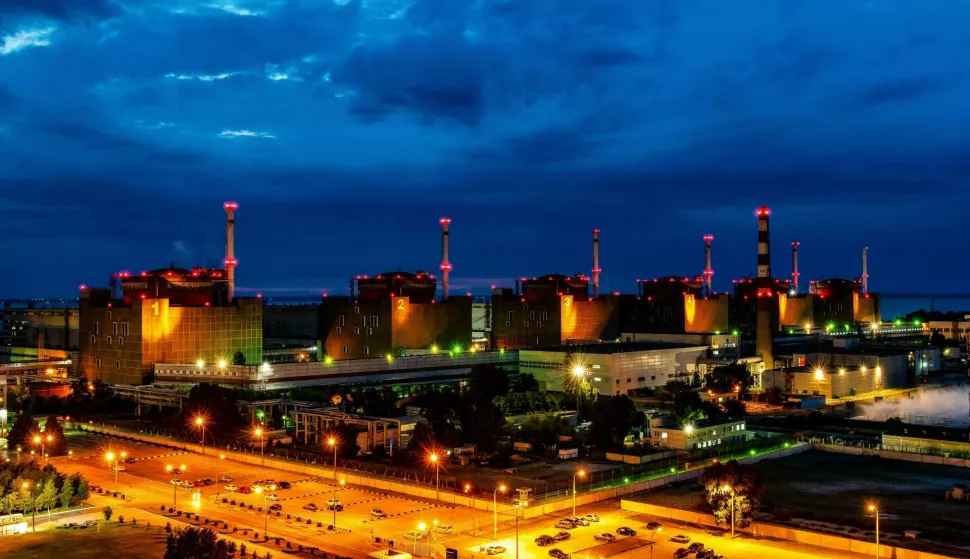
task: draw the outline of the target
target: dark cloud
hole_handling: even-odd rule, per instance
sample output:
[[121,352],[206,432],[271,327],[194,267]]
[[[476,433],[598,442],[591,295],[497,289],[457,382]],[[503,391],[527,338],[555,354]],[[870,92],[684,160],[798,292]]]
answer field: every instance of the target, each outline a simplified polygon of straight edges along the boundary
[[862,108],[873,107],[889,103],[909,101],[936,94],[950,86],[951,82],[938,76],[916,76],[889,80],[866,88],[858,92],[854,97],[849,100],[851,106]]
[[602,49],[595,49],[582,53],[581,58],[583,63],[590,66],[603,67],[607,67],[641,63],[645,60],[641,55],[628,50],[616,48],[613,49],[606,48]]
[[106,17],[114,15],[120,10],[120,6],[112,0],[3,0],[0,4],[0,14],[29,15],[38,15],[63,20],[68,20],[83,17]]

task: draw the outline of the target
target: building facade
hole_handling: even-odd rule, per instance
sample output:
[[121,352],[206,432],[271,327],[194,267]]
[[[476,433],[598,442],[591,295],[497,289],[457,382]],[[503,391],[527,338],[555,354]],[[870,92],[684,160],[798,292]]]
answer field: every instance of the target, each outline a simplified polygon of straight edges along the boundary
[[[678,424],[664,425],[662,420],[651,420],[650,442],[654,447],[675,449],[685,451],[701,450],[718,447],[723,445],[744,443],[747,439],[746,423],[742,420],[708,421],[702,421],[689,424]],[[654,421],[658,421],[659,425],[653,426]]]

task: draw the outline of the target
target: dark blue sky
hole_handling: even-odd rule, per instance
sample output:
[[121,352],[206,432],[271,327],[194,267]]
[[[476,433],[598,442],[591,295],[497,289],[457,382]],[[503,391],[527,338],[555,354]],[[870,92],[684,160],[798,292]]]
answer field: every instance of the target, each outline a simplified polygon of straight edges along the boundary
[[773,207],[774,275],[790,274],[789,241],[799,240],[803,279],[859,275],[861,247],[869,245],[872,290],[970,291],[966,220],[970,191],[970,3],[951,0],[653,0],[596,3],[588,0],[2,0],[0,9],[0,294],[23,296],[73,295],[79,283],[104,284],[111,271],[221,262],[224,248],[222,200],[237,200],[238,281],[244,289],[345,292],[348,275],[436,267],[440,260],[438,216],[451,216],[453,277],[458,290],[510,283],[519,275],[590,272],[590,229],[601,227],[604,289],[633,292],[637,277],[701,273],[704,234],[714,234],[715,286],[722,290],[756,268],[756,205]]

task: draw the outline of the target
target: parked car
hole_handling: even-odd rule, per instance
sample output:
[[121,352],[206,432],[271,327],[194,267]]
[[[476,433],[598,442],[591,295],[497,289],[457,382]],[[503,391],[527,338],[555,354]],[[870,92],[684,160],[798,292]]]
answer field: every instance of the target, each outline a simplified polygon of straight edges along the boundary
[[182,474],[182,472],[179,468],[175,468],[171,470],[170,473],[174,475],[178,475]]
[[292,483],[284,481],[280,481],[277,485],[280,489],[288,489],[292,487]]
[[588,526],[590,525],[590,521],[584,518],[573,517],[568,519],[573,522],[574,525],[579,526]]
[[232,481],[232,477],[228,476],[220,476],[217,480],[221,483],[228,483]]
[[248,486],[242,486],[238,488],[238,493],[243,494],[250,494],[252,493],[252,489]]
[[725,532],[721,530],[713,529],[707,532],[709,535],[717,537],[723,537],[725,534]]
[[549,550],[548,555],[554,559],[570,559],[570,555],[557,548]]
[[279,503],[275,503],[271,505],[268,508],[269,511],[281,511],[283,507]]
[[381,519],[383,518],[387,518],[388,515],[381,509],[379,509],[375,508],[370,511],[370,513],[372,517]]
[[627,536],[636,536],[638,532],[629,527],[620,527],[616,529],[616,533],[620,535]]
[[697,552],[703,550],[705,546],[702,542],[695,542],[691,544],[690,544],[687,549],[691,552]]
[[325,503],[329,506],[340,505],[341,501],[338,499],[330,499]]
[[134,457],[128,456],[124,461],[124,462],[129,464],[137,462],[136,461],[136,459]]
[[310,511],[314,511],[314,512],[319,510],[319,508],[316,504],[312,503],[308,503],[307,505],[304,505],[303,509],[306,510]]
[[684,559],[690,556],[691,552],[685,548],[679,548],[674,552],[673,557],[676,559]]
[[541,535],[534,540],[538,546],[543,547],[552,544],[556,540],[552,536],[546,535]]
[[649,530],[656,530],[662,527],[662,524],[658,522],[649,522],[645,527]]
[[183,484],[182,480],[177,479],[173,479],[169,482],[171,482],[171,484],[177,487],[179,487],[183,486]]
[[591,522],[600,522],[600,518],[595,514],[588,514],[583,517],[586,521]]
[[560,519],[555,525],[556,528],[565,529],[572,529],[577,526],[570,520],[566,519]]
[[327,510],[331,511],[342,512],[344,509],[343,505],[339,504],[335,504],[337,505],[329,505],[327,506]]
[[557,542],[565,541],[570,539],[571,538],[571,534],[569,532],[561,531],[554,536],[553,535],[553,539]]
[[594,535],[594,540],[608,542],[616,542],[616,537],[609,533],[603,533],[599,533]]
[[696,555],[696,559],[712,559],[715,557],[715,553],[713,549],[703,549],[705,550],[698,551]]
[[671,541],[679,543],[687,543],[691,540],[690,539],[687,535],[679,534],[669,539]]
[[225,485],[224,488],[227,491],[231,492],[235,492],[237,491],[237,487],[235,485],[229,484],[230,485]]
[[503,554],[507,551],[504,546],[492,544],[485,547],[483,551],[487,555],[496,555]]
[[272,494],[268,494],[266,497],[267,500],[276,502],[280,499],[278,495]]
[[213,485],[214,482],[209,478],[205,478],[202,480],[205,486],[208,486]]
[[200,479],[201,480],[195,480],[192,484],[193,487],[203,487],[206,485],[204,481]]
[[425,536],[425,532],[417,531],[410,531],[404,534],[404,538],[411,540],[419,540]]
[[434,529],[439,534],[451,534],[454,530],[453,526],[449,524],[440,524]]

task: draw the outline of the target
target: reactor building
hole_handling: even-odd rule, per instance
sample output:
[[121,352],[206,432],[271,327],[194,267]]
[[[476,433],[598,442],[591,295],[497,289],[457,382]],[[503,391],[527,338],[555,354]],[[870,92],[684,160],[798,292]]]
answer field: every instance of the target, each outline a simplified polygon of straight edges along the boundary
[[88,288],[82,285],[79,301],[79,346],[82,374],[86,379],[118,384],[143,384],[151,382],[152,363],[202,363],[223,367],[241,360],[250,364],[262,362],[262,302],[260,298],[235,298],[234,272],[237,262],[234,256],[234,215],[238,205],[232,201],[224,204],[227,216],[227,245],[224,269],[195,268],[187,269],[171,267],[138,273],[120,272],[111,276],[111,286],[106,288]]

